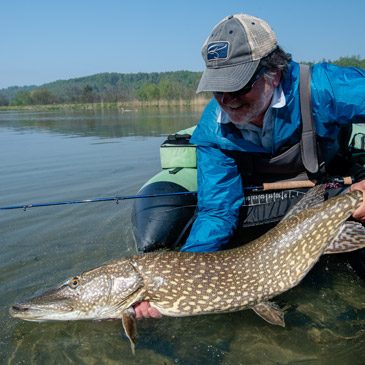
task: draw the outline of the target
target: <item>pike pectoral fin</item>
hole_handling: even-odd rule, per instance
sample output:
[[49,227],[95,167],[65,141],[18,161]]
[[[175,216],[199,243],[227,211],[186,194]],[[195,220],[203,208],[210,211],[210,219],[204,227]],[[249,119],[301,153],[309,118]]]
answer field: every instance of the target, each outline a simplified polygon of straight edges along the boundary
[[330,243],[325,250],[323,254],[332,254],[350,252],[365,247],[365,228],[361,223],[353,221],[346,221],[341,228],[337,236]]
[[130,342],[132,353],[135,354],[135,347],[137,340],[137,329],[135,315],[134,309],[131,308],[126,310],[122,313],[122,321],[124,330],[126,335]]
[[280,326],[285,327],[284,314],[283,312],[275,303],[271,302],[262,302],[257,304],[253,307],[252,308],[255,312],[257,314],[269,323]]

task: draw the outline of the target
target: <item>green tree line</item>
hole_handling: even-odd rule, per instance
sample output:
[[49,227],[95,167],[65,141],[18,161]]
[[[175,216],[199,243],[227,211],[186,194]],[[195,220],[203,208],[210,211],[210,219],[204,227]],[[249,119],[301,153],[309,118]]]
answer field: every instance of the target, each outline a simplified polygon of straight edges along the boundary
[[[144,102],[159,100],[191,100],[196,96],[195,91],[202,72],[180,71],[174,72],[121,74],[122,73],[102,73],[90,76],[66,80],[57,81],[38,86],[12,87],[0,90],[0,106],[13,106],[59,104],[80,103],[125,102],[136,100]],[[362,59],[358,56],[351,57],[342,57],[335,61],[325,60],[322,61],[329,62],[342,66],[353,66],[365,69],[365,59]]]
[[13,106],[79,103],[120,102],[126,102],[134,100],[147,101],[163,99],[167,100],[192,99],[195,97],[195,91],[199,80],[201,76],[201,72],[180,71],[174,72],[124,74],[116,73],[102,73],[86,77],[57,81],[39,86],[13,87],[0,90],[0,105],[3,106],[9,105]]

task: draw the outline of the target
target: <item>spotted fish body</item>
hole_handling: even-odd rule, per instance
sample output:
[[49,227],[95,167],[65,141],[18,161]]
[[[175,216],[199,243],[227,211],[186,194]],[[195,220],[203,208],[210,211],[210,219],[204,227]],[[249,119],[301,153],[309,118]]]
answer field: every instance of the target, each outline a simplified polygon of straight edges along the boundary
[[298,284],[323,254],[351,251],[365,246],[363,227],[346,221],[362,201],[362,192],[356,191],[344,194],[319,204],[314,204],[312,200],[324,192],[324,188],[316,187],[274,228],[259,238],[238,248],[212,253],[164,252],[139,255],[114,261],[84,273],[67,281],[62,285],[24,303],[15,305],[9,310],[12,316],[31,321],[122,318],[125,331],[131,342],[133,350],[136,335],[133,305],[142,300],[148,301],[164,315],[173,316],[187,316],[211,313],[229,312],[250,308],[270,323],[284,325],[283,315],[279,308],[268,300]]
[[131,258],[132,264],[141,275],[145,284],[144,298],[166,315],[179,316],[235,311],[254,306],[258,303],[265,301],[297,285],[313,266],[339,231],[341,225],[354,211],[362,197],[361,193],[356,192],[335,198],[317,206],[302,211],[285,219],[268,233],[249,243],[238,248],[214,253],[185,253],[168,252],[161,254],[157,253]]

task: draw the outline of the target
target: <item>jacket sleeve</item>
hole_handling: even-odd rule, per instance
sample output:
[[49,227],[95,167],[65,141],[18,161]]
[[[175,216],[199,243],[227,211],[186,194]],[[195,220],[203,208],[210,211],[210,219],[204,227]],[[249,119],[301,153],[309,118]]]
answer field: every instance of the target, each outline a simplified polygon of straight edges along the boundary
[[353,67],[341,67],[331,64],[323,63],[314,65],[312,69],[312,106],[314,119],[316,123],[316,133],[321,138],[320,142],[322,157],[326,162],[331,162],[335,156],[340,147],[340,141],[338,138],[342,128],[353,123],[365,123],[365,70]]
[[239,211],[243,201],[243,192],[241,178],[235,160],[231,157],[227,156],[223,151],[217,148],[209,146],[198,146],[198,216],[194,223],[186,244],[182,247],[182,251],[201,252],[216,251],[222,249],[225,244],[228,243],[233,234],[238,222],[239,216]]
[[313,112],[316,122],[317,133],[321,136],[326,137],[331,137],[335,135],[334,130],[342,125],[353,123],[361,123],[365,122],[365,70],[353,67],[341,67],[330,64],[318,64],[313,66],[312,75],[312,100]]

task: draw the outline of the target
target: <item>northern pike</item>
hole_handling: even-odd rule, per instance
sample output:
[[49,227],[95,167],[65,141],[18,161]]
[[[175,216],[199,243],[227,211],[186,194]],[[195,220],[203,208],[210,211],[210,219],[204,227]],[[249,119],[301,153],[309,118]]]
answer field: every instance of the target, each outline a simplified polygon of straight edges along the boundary
[[166,316],[188,316],[214,313],[231,312],[250,308],[269,323],[284,326],[284,315],[280,308],[269,300],[297,285],[320,258],[321,254],[346,252],[365,247],[365,235],[363,226],[359,223],[347,220],[363,200],[363,193],[359,191],[348,192],[323,202],[325,193],[325,186],[319,185],[309,191],[291,210],[276,227],[254,241],[237,248],[211,253],[196,253],[167,251],[137,255],[110,262],[69,279],[61,285],[29,300],[12,306],[10,310],[11,316],[30,321],[44,321],[121,319],[125,332],[131,343],[133,352],[136,340],[136,323],[133,305],[141,301],[149,301],[150,305]]

